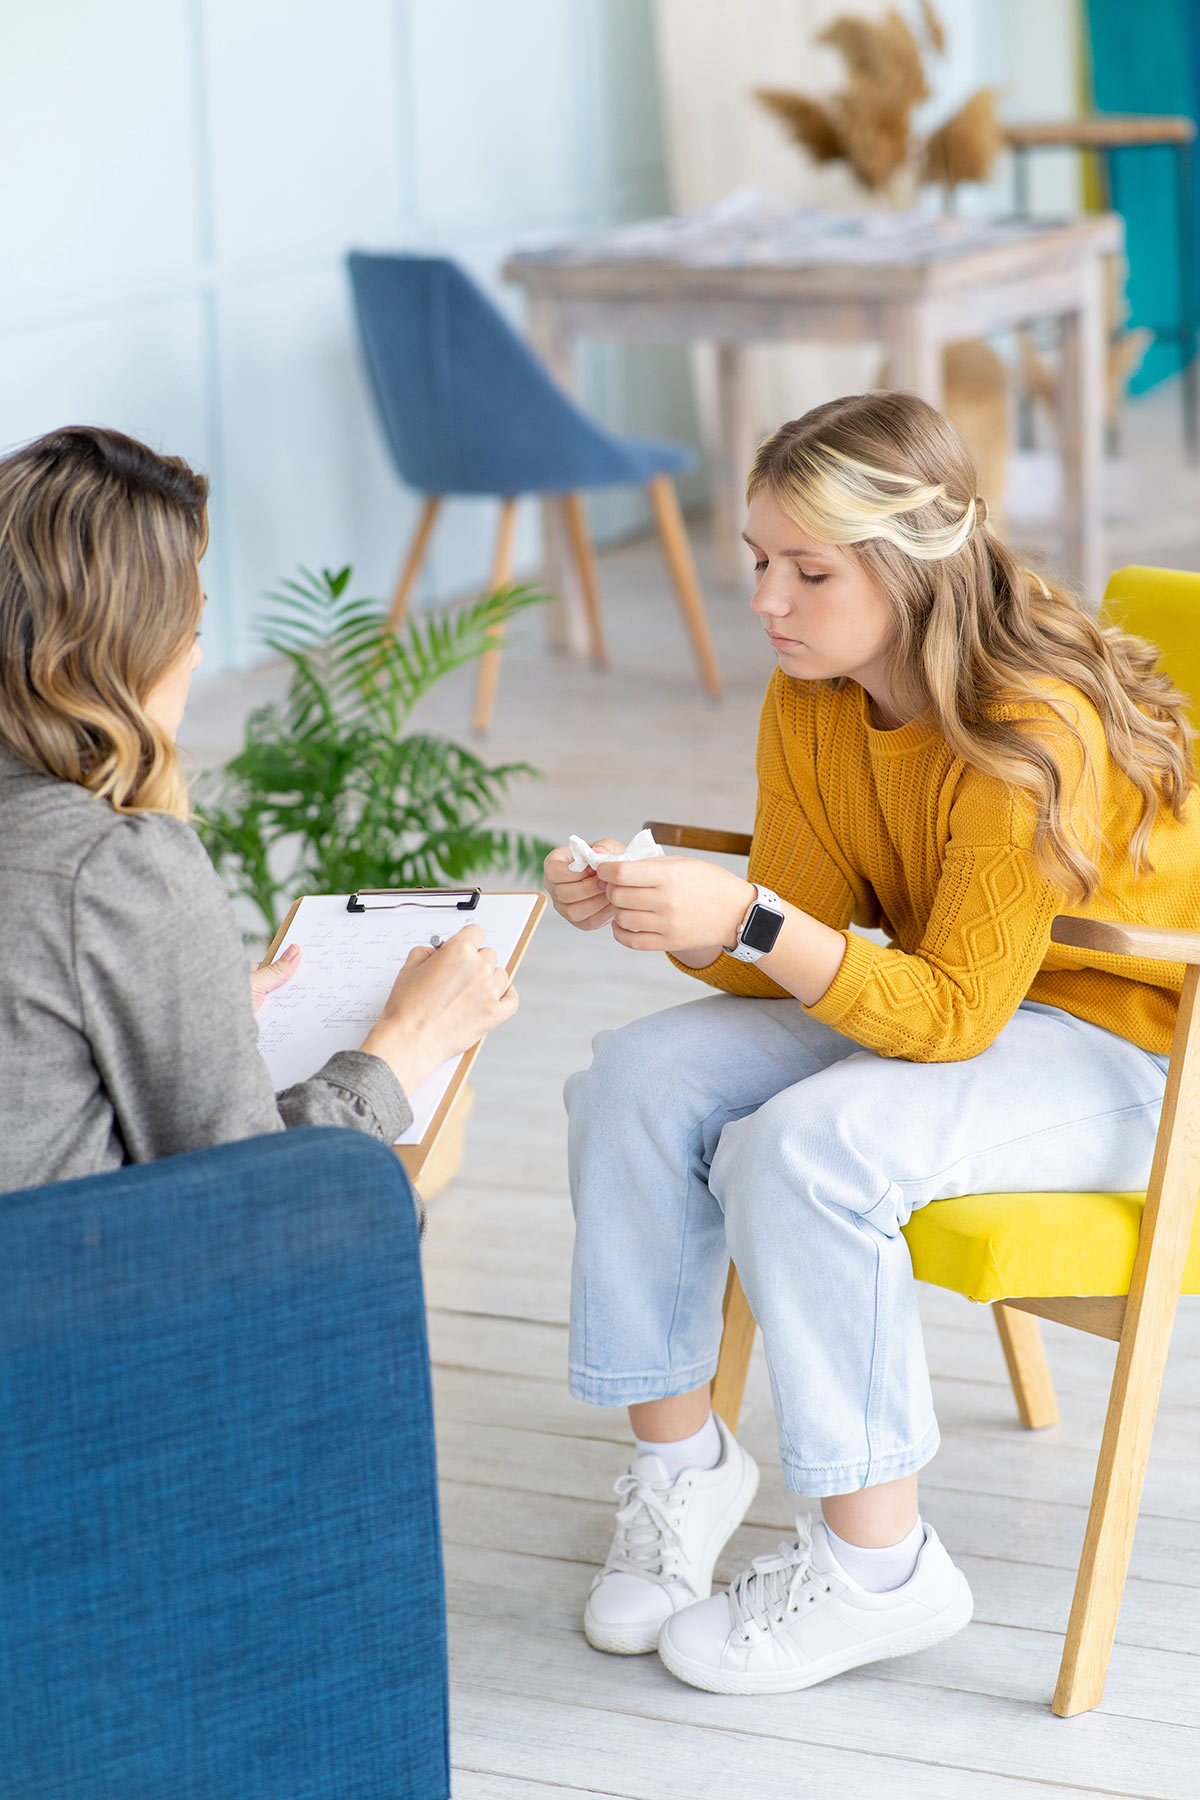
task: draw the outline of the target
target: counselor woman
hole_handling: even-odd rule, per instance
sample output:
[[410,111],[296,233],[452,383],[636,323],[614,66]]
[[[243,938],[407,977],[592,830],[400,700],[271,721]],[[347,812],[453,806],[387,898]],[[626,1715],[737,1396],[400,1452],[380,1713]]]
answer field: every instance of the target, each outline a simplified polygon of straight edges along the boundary
[[477,927],[467,927],[438,950],[413,951],[360,1049],[334,1055],[308,1079],[276,1095],[256,1046],[252,1009],[295,965],[248,971],[233,909],[192,827],[175,739],[200,653],[197,638],[204,598],[198,566],[207,541],[207,481],[184,463],[110,430],[76,427],[50,433],[0,461],[0,1189],[12,1191],[304,1124],[339,1124],[394,1142],[412,1119],[407,1096],[441,1063],[514,1014],[518,998]]

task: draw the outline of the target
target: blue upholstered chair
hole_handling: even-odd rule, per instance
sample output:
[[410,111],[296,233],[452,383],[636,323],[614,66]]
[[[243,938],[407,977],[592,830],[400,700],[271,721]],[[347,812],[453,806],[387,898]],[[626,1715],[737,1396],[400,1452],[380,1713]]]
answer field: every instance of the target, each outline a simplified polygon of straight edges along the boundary
[[0,1792],[10,1800],[374,1800],[445,1800],[449,1790],[443,1596],[428,1369],[416,1226],[408,1182],[393,1150],[350,1130],[298,1130],[0,1198]]
[[[693,463],[692,452],[675,443],[602,431],[557,387],[533,353],[461,268],[444,257],[350,253],[348,264],[367,369],[395,469],[405,484],[426,495],[420,521],[393,595],[391,619],[401,624],[444,495],[497,495],[503,500],[491,584],[499,587],[510,578],[516,499],[527,494],[556,498],[579,574],[593,659],[601,665],[608,661],[597,580],[582,491],[606,485],[645,485],[706,691],[720,693],[722,683],[689,543],[670,473]],[[499,671],[499,645],[482,661],[473,722],[479,730],[490,723]]]

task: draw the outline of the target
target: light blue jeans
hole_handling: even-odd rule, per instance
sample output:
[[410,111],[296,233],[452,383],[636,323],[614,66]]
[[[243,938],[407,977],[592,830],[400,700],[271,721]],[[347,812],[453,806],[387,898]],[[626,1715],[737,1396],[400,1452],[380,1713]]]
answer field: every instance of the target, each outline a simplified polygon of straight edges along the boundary
[[812,1496],[845,1493],[914,1473],[934,1455],[938,1440],[909,1254],[900,1230],[916,1207],[967,1192],[1140,1189],[1147,1183],[1168,1060],[1055,1008],[1027,1000],[991,1046],[971,1060],[925,1064],[880,1057],[804,1014],[799,1002],[720,995],[686,1004],[596,1037],[592,1067],[567,1081],[570,1175],[576,1222],[570,1341],[570,1391],[583,1401],[621,1406],[687,1392],[708,1381],[716,1369],[727,1258],[732,1256],[762,1333],[775,1406],[783,1471],[791,1489]]

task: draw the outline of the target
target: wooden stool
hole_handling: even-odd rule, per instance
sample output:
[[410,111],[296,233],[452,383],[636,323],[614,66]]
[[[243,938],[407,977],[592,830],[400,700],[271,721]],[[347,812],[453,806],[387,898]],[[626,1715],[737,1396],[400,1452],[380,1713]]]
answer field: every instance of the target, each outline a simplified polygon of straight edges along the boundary
[[1013,153],[1014,211],[1020,218],[1029,216],[1029,155],[1036,149],[1071,148],[1092,154],[1107,209],[1117,211],[1112,152],[1165,146],[1175,152],[1179,266],[1179,324],[1151,327],[1156,340],[1179,341],[1182,355],[1184,436],[1189,462],[1200,461],[1200,381],[1195,356],[1197,323],[1192,174],[1192,146],[1198,128],[1195,121],[1184,116],[1100,114],[1081,119],[1014,124],[1006,127],[1005,137]]

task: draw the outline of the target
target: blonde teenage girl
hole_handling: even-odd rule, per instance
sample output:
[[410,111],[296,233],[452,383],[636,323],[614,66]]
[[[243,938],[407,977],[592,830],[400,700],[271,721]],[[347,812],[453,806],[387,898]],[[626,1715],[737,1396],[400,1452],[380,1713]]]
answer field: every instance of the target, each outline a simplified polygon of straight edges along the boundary
[[[1200,906],[1200,837],[1182,704],[1144,643],[1098,625],[1067,596],[1022,570],[988,527],[970,458],[946,421],[915,396],[879,393],[838,400],[784,426],[762,445],[750,475],[747,538],[758,576],[753,609],[779,659],[763,707],[758,747],[759,796],[748,880],[701,860],[676,856],[571,874],[565,848],[547,859],[546,881],[558,911],[585,931],[607,926],[627,948],[663,952],[720,993],[600,1036],[591,1068],[568,1082],[571,1181],[577,1221],[571,1330],[571,1392],[587,1402],[628,1405],[638,1453],[620,1482],[616,1537],[586,1603],[587,1638],[605,1651],[658,1651],[677,1677],[715,1691],[762,1693],[801,1688],[852,1666],[924,1647],[960,1629],[972,1614],[969,1586],[918,1511],[917,1474],[939,1445],[903,1226],[915,1208],[964,1192],[1145,1186],[1182,972],[1053,945],[1050,922],[1062,911],[1192,929]],[[822,1519],[710,1598],[713,1562],[753,1499],[758,1471],[709,1406],[727,1256],[732,1256],[763,1334],[788,1486],[821,1500]],[[846,930],[882,926],[887,947]]]

